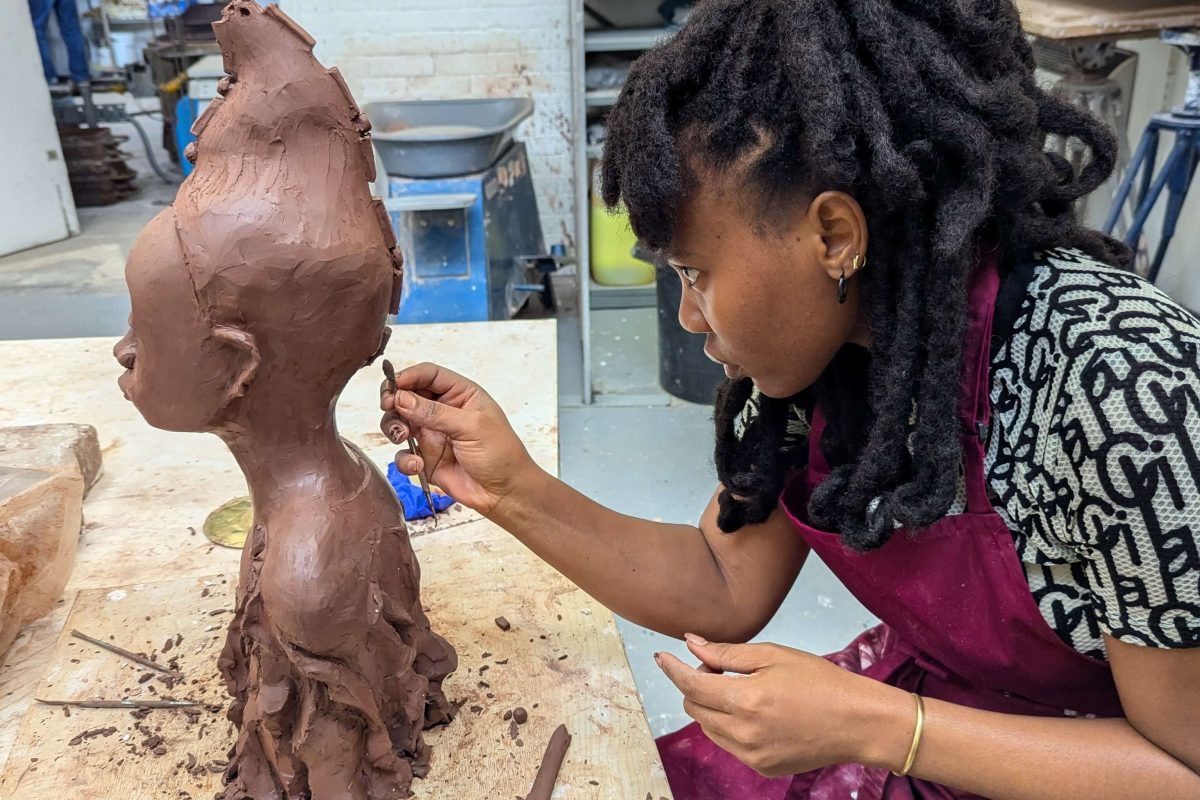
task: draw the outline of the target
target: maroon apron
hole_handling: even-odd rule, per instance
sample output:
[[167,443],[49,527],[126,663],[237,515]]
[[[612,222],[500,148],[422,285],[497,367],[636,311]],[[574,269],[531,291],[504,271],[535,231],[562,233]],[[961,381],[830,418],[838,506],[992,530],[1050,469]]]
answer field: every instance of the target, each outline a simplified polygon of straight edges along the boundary
[[[1000,276],[993,262],[978,269],[970,287],[959,412],[967,501],[967,513],[946,517],[921,531],[898,530],[882,548],[863,554],[846,548],[837,534],[816,530],[804,521],[809,495],[829,471],[818,444],[824,424],[819,408],[814,414],[807,470],[788,485],[780,500],[799,534],[857,599],[883,622],[828,659],[846,669],[927,697],[994,712],[1046,716],[1124,716],[1108,663],[1076,652],[1047,625],[1030,591],[1010,530],[991,505],[986,484],[983,435],[990,417],[989,376],[991,327]],[[660,739],[658,745],[676,800],[753,800],[917,798],[969,798],[974,794],[860,765],[836,765],[792,777],[763,778],[711,742],[695,724]]]

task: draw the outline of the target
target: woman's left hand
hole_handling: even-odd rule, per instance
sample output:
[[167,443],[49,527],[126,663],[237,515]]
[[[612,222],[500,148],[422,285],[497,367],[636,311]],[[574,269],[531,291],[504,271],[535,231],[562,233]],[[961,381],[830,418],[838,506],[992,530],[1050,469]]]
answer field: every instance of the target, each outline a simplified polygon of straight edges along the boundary
[[[888,752],[889,739],[904,738],[879,727],[877,720],[888,718],[878,712],[899,701],[907,701],[907,693],[840,668],[822,657],[774,644],[712,644],[688,634],[688,648],[703,664],[694,669],[668,653],[655,654],[656,663],[685,696],[684,711],[700,724],[708,738],[759,773],[768,777],[801,773],[839,763],[869,763],[873,756],[867,749]],[[891,743],[897,750],[897,761],[902,760],[907,742]]]

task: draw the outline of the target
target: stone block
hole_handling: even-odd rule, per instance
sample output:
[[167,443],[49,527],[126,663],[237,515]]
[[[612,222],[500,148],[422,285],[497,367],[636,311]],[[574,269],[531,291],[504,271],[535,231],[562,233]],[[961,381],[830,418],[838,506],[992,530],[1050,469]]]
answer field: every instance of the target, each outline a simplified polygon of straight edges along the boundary
[[68,580],[74,560],[81,526],[84,480],[81,474],[68,470],[53,472],[0,466],[0,662],[22,626],[37,619],[52,609]]
[[100,477],[102,469],[102,457],[96,429],[89,425],[75,424],[48,424],[0,428],[0,466],[46,471],[73,471],[83,478],[85,496]]

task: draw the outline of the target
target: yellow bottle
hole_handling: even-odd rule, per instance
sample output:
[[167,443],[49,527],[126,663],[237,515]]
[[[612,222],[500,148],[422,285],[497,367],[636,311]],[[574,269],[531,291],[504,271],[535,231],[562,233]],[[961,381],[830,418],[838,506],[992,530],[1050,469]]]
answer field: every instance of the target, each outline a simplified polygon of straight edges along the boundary
[[637,240],[631,229],[628,214],[623,207],[613,214],[608,213],[601,198],[599,162],[593,162],[590,198],[590,232],[589,237],[591,272],[596,283],[607,286],[636,286],[652,283],[656,277],[654,265],[634,257],[632,252]]

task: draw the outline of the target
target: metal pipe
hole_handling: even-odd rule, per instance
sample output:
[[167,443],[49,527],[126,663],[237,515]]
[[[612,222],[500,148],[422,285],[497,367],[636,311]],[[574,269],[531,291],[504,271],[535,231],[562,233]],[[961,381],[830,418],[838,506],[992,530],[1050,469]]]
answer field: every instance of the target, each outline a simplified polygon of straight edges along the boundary
[[127,121],[132,124],[142,140],[146,154],[152,168],[164,183],[173,184],[179,182],[179,176],[173,176],[165,171],[159,164],[154,154],[154,150],[144,129],[138,120],[131,116],[128,116]]

